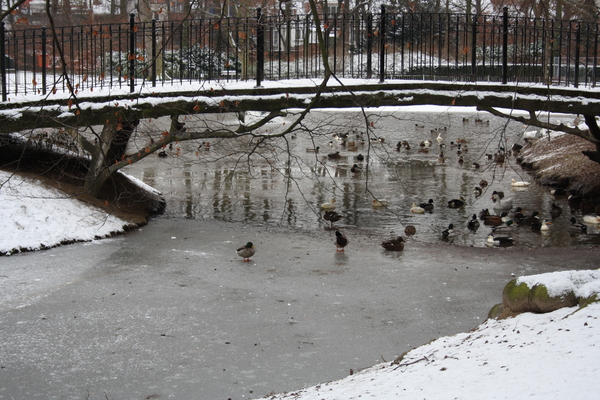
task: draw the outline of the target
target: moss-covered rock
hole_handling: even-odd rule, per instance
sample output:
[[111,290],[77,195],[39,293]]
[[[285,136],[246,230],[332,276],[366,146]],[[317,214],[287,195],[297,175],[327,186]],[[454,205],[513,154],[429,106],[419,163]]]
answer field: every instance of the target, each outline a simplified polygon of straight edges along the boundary
[[578,304],[575,294],[572,292],[565,293],[558,296],[550,296],[545,285],[540,284],[534,286],[530,291],[530,306],[532,307],[532,311],[542,313],[551,312],[564,307],[572,307]]
[[503,291],[502,298],[504,308],[507,308],[516,313],[531,311],[530,300],[530,289],[526,283],[521,283],[517,286],[517,280],[513,278],[505,287]]
[[488,313],[488,318],[493,319],[497,318],[503,313],[504,309],[504,305],[501,303],[500,303],[493,306]]
[[600,299],[597,294],[594,294],[594,295],[587,297],[580,297],[578,300],[578,301],[580,308],[583,308],[595,302],[600,302]]
[[564,307],[572,307],[578,305],[578,300],[573,292],[569,292],[556,296],[550,296],[547,287],[541,283],[531,288],[524,282],[517,284],[517,280],[513,279],[505,287],[503,291],[503,307],[510,310],[515,313],[528,312],[544,313],[551,312]]

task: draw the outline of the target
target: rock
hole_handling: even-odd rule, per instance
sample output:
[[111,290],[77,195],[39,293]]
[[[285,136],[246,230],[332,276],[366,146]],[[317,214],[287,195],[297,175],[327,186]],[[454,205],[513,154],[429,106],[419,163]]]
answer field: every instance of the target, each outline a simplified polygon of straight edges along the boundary
[[535,285],[532,289],[525,283],[517,284],[517,280],[513,279],[505,287],[503,291],[503,307],[517,313],[525,312],[544,313],[554,311],[563,307],[572,307],[578,305],[578,300],[573,292],[569,292],[558,296],[550,296],[545,285]]

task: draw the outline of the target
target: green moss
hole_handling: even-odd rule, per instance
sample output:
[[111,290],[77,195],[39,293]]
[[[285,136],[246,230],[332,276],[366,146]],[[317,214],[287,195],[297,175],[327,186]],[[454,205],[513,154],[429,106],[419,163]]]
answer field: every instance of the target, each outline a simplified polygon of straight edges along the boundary
[[595,302],[600,302],[600,299],[597,294],[592,295],[592,296],[584,298],[579,298],[578,301],[580,308],[580,309],[586,307],[590,304],[594,303]]
[[488,318],[489,318],[493,319],[498,317],[504,310],[504,307],[502,303],[498,303],[500,304],[497,304],[491,308],[488,314]]
[[524,299],[529,298],[530,290],[526,283],[522,283],[518,285],[516,283],[516,279],[509,281],[504,290],[504,293],[508,301],[511,302],[519,301]]

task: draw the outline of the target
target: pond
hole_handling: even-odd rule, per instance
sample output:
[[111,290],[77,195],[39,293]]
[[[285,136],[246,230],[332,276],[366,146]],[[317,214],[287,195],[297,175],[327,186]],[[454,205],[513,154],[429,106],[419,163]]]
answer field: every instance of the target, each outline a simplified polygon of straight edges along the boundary
[[[410,239],[425,242],[445,240],[458,245],[484,247],[491,228],[482,224],[476,231],[467,229],[467,222],[484,208],[492,214],[500,214],[491,198],[494,191],[501,191],[528,215],[537,211],[542,219],[552,220],[549,232],[534,232],[527,226],[517,226],[510,234],[514,239],[514,245],[527,247],[599,245],[600,237],[597,226],[590,226],[586,235],[569,232],[571,215],[581,222],[581,211],[570,208],[566,196],[552,196],[550,187],[539,186],[517,162],[514,154],[507,156],[503,163],[495,162],[494,155],[517,144],[525,144],[523,133],[533,128],[475,111],[471,108],[405,107],[398,108],[313,111],[294,135],[266,140],[248,136],[236,139],[209,139],[205,142],[180,142],[165,150],[166,158],[153,155],[125,169],[130,174],[161,191],[167,200],[166,218],[211,219],[252,223],[276,224],[301,229],[330,229],[330,223],[322,218],[321,204],[336,200],[336,212],[344,217],[334,225],[345,234],[357,229],[372,231],[384,237],[404,233],[406,225],[416,226],[417,233]],[[222,114],[209,121],[186,120],[186,128],[193,130],[220,123],[228,124],[234,129],[240,122],[235,114]],[[293,123],[294,115],[276,118],[264,127],[263,133],[276,134]],[[411,213],[411,203],[423,203],[433,199],[434,211],[421,214]],[[448,208],[448,201],[462,197],[465,201],[464,208]],[[443,238],[442,231],[452,223],[457,234],[449,239]],[[511,187],[511,179],[532,182],[528,188]],[[563,209],[559,218],[551,218],[550,211],[553,203]],[[488,182],[481,195],[473,191],[483,179]],[[563,122],[572,122],[573,115],[551,115]],[[256,120],[262,115],[247,113],[246,124]],[[146,139],[140,139],[132,145],[142,149]],[[373,207],[374,198],[384,203],[386,207]],[[409,144],[410,149],[396,147],[403,140]],[[160,129],[141,126],[139,130],[156,131]],[[330,158],[328,154],[338,152],[340,157]],[[432,145],[421,147],[423,141],[430,141]]]

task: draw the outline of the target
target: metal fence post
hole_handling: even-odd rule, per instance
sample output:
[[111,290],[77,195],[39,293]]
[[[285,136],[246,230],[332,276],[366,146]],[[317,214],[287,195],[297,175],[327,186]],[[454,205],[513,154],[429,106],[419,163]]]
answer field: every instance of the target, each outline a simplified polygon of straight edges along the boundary
[[502,38],[503,36],[502,53],[502,84],[507,84],[508,70],[508,11],[508,7],[503,7],[503,32]]
[[264,75],[264,29],[262,12],[260,6],[257,10],[257,52],[256,83],[256,87],[261,87],[261,85]]
[[372,20],[373,18],[371,13],[367,13],[367,36],[366,40],[367,40],[366,46],[367,46],[366,50],[367,54],[366,77],[368,79],[372,78],[372,53],[373,35],[373,31]]
[[471,58],[471,69],[472,81],[477,81],[477,66],[476,53],[477,47],[476,49],[477,43],[477,15],[473,15],[472,29]]
[[6,60],[5,37],[5,23],[0,21],[0,72],[2,80],[2,101],[5,102],[7,101],[7,87],[6,80],[7,82],[6,64]]
[[156,87],[157,72],[156,59],[157,42],[156,27],[156,20],[154,17],[152,20],[152,30],[151,34],[152,40],[152,65],[151,69],[152,81],[152,87]]
[[380,29],[379,28],[380,43],[380,60],[379,67],[380,71],[379,75],[380,75],[379,79],[380,83],[383,83],[385,79],[385,61],[386,51],[385,47],[386,35],[386,13],[385,6],[383,3],[381,6]]
[[581,36],[580,31],[581,25],[578,21],[577,26],[576,32],[575,55],[575,64],[574,69],[575,67],[574,76],[574,87],[578,89],[580,60],[579,61],[580,55]]
[[134,20],[135,14],[131,13],[130,15],[130,19],[129,23],[130,27],[129,54],[128,59],[129,63],[129,70],[128,75],[129,73],[130,87],[130,93],[134,92],[135,59],[135,22]]
[[46,28],[42,26],[41,33],[41,62],[42,84],[42,94],[46,95],[47,73],[47,51],[46,44],[47,46],[46,37]]

